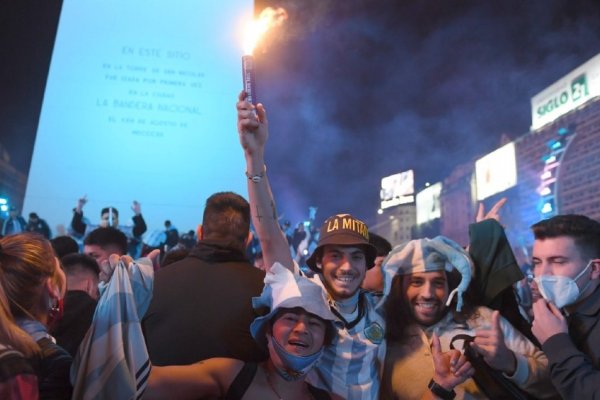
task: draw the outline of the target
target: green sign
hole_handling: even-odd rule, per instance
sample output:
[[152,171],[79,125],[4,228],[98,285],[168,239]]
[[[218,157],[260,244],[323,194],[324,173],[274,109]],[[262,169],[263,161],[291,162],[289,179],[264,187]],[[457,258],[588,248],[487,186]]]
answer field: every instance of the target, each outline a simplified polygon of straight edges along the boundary
[[576,78],[571,82],[571,95],[573,101],[577,101],[580,99],[589,95],[589,93],[586,76],[584,73]]
[[570,90],[566,89],[544,103],[537,108],[537,115],[541,117],[562,107],[570,102],[576,102],[588,96],[589,93],[586,76],[587,75],[583,74],[572,80],[570,86]]

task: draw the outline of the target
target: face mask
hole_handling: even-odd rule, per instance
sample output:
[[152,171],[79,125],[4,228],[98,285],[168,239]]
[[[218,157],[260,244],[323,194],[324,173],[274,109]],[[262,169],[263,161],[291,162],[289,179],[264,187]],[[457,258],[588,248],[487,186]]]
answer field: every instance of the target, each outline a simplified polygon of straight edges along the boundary
[[[543,298],[547,301],[553,303],[556,307],[561,308],[572,304],[577,301],[580,295],[580,291],[576,283],[576,282],[588,269],[591,265],[592,261],[590,261],[584,269],[574,278],[557,275],[542,275],[534,279]],[[583,290],[587,287],[588,282]]]
[[307,374],[316,364],[322,355],[323,347],[317,352],[311,355],[305,356],[297,356],[288,352],[275,340],[271,336],[270,340],[271,346],[277,354],[283,363],[286,369],[282,370],[276,367],[277,372],[286,380],[289,381],[298,380]]

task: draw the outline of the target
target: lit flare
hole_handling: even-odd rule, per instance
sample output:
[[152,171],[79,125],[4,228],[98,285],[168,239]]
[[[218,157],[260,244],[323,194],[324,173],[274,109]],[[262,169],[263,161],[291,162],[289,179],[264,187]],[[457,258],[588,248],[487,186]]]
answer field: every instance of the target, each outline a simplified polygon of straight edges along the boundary
[[270,29],[281,25],[288,17],[287,12],[281,7],[277,8],[267,7],[260,14],[258,18],[248,23],[246,29],[246,33],[244,37],[244,55],[252,55],[253,51],[261,37]]

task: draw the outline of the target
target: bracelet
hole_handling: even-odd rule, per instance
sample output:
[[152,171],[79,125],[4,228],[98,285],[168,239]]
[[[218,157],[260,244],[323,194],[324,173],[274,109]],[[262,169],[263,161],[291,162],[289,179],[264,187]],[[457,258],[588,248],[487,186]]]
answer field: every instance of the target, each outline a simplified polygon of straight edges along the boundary
[[455,398],[456,394],[454,390],[448,390],[436,383],[432,378],[429,383],[428,386],[429,390],[436,396],[441,398],[445,400],[452,400]]
[[266,171],[266,165],[264,165],[263,170],[260,174],[258,174],[250,175],[247,170],[245,173],[245,174],[248,179],[255,183],[259,183],[265,175]]

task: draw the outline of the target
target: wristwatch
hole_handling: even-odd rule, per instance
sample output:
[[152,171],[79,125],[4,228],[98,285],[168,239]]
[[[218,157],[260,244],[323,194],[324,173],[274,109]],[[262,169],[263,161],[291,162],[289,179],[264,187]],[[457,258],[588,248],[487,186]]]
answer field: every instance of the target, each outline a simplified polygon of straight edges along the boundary
[[266,171],[266,165],[264,165],[263,170],[260,174],[258,174],[250,175],[247,170],[245,173],[248,179],[255,183],[259,183],[265,175]]
[[436,383],[432,378],[429,383],[428,386],[429,390],[435,395],[445,400],[452,400],[455,398],[456,394],[454,390],[448,390]]

